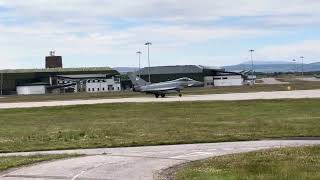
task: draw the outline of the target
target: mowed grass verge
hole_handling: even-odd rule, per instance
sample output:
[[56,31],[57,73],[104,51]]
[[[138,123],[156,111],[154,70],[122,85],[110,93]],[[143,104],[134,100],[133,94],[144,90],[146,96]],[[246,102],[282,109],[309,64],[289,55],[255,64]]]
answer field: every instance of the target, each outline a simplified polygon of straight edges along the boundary
[[176,175],[177,180],[183,180],[187,179],[198,180],[240,180],[263,179],[292,180],[312,179],[316,180],[320,179],[320,146],[316,146],[312,147],[286,148],[282,149],[261,151],[257,152],[224,156],[212,158],[207,160],[194,162],[179,170]]
[[67,154],[63,154],[59,155],[43,155],[25,156],[16,156],[4,157],[0,157],[0,172],[8,169],[33,164],[45,161],[49,161],[53,160],[62,159],[81,156],[79,155],[73,154],[75,155]]
[[[0,98],[0,103],[30,102],[56,101],[73,100],[103,99],[125,98],[142,97],[155,97],[152,95],[147,95],[143,93],[127,91],[120,92],[116,92],[96,93],[77,93],[55,94],[36,95],[20,96],[13,95],[11,96],[4,96],[4,98]],[[182,95],[190,95],[213,94],[238,93],[259,92],[264,91],[268,92],[273,91],[287,91],[289,84],[271,85],[262,84],[258,84],[253,86],[245,86],[223,87],[205,88],[201,87],[191,88],[187,88],[182,91]],[[290,85],[293,90],[303,90],[320,89],[320,82],[295,81]],[[174,94],[171,95],[175,96]]]
[[7,152],[63,149],[82,148],[109,147],[136,146],[170,144],[217,142],[225,141],[254,140],[268,138],[283,137],[320,136],[320,99],[309,100],[280,100],[221,102],[217,101],[209,102],[187,102],[107,104],[25,109],[16,109],[0,110],[0,152]]

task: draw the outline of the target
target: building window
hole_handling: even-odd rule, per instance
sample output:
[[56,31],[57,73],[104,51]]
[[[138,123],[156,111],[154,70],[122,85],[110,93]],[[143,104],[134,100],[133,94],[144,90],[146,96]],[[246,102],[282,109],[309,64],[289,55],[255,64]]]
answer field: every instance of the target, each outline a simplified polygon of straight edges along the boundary
[[89,93],[91,90],[89,87],[88,89]]
[[95,90],[93,87],[92,89],[93,93]]
[[103,91],[105,91],[105,88],[103,88]]
[[100,88],[97,88],[98,93],[100,90]]
[[120,89],[120,87],[118,87],[118,92]]

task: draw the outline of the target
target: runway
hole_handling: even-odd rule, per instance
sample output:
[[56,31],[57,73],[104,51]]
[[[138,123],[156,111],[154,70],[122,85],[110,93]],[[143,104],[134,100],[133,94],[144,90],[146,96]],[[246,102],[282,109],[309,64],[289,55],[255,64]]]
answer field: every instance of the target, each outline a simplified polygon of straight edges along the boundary
[[289,82],[282,82],[274,78],[262,78],[261,80],[264,82],[260,84],[264,84],[273,85],[280,84],[289,84]]
[[172,96],[165,98],[161,98],[157,99],[152,97],[142,97],[130,98],[108,99],[82,100],[53,101],[43,102],[29,102],[7,103],[0,103],[0,109],[21,108],[46,107],[60,106],[81,105],[99,104],[112,103],[135,103],[158,102],[174,102],[197,101],[226,101],[249,100],[257,100],[262,99],[266,100],[275,99],[292,99],[315,98],[320,98],[320,90],[297,90],[295,91],[283,91],[265,92],[243,93],[218,94],[196,95],[189,95],[181,97],[181,98],[176,96]]
[[163,146],[136,147],[122,148],[89,149],[85,150],[50,151],[46,152],[19,153],[5,154],[0,154],[0,156],[4,156],[44,154],[56,154],[75,153],[88,155],[87,156],[70,159],[47,162],[14,170],[5,174],[0,174],[0,179],[7,180],[28,180],[32,179],[43,180],[53,179],[74,180],[125,180],[129,179],[134,180],[147,180],[156,179],[161,171],[173,166],[192,161],[204,159],[211,157],[237,153],[249,152],[266,149],[277,148],[301,146],[312,145],[320,145],[320,140],[265,140],[263,141],[235,142],[204,144],[177,145]]

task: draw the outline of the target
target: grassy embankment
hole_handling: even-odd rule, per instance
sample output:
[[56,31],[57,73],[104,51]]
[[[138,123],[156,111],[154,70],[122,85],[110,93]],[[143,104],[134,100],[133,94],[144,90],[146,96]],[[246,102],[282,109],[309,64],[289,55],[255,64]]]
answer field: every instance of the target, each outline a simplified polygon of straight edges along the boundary
[[[26,102],[47,101],[63,100],[86,99],[91,99],[114,98],[120,98],[135,97],[148,96],[152,97],[152,95],[147,95],[137,92],[131,92],[127,91],[125,92],[101,93],[83,93],[57,94],[36,95],[26,96],[5,96],[5,98],[0,98],[0,103],[11,102]],[[255,92],[266,91],[286,91],[288,86],[287,84],[279,85],[266,85],[260,84],[255,86],[225,87],[203,88],[188,88],[183,90],[182,93],[184,95],[207,94],[237,93]],[[293,89],[302,90],[316,89],[320,89],[320,82],[314,82],[294,81],[291,85]]]
[[314,147],[288,148],[273,150],[268,150],[256,152],[217,157],[206,160],[194,162],[179,170],[176,175],[177,180],[183,180],[187,179],[198,180],[246,180],[257,179],[298,180],[306,179],[313,180],[320,179],[320,146],[316,146]]
[[53,160],[62,159],[68,158],[80,156],[78,155],[71,155],[63,154],[61,155],[45,155],[25,156],[18,156],[4,157],[0,157],[0,172],[8,169],[28,165],[45,161],[49,161]]
[[279,100],[257,101],[219,102],[188,102],[158,103],[141,103],[89,105],[62,107],[0,110],[0,152],[44,150],[79,148],[133,146],[169,144],[196,143],[262,139],[266,138],[302,136],[320,136],[320,101],[317,99],[311,100]]

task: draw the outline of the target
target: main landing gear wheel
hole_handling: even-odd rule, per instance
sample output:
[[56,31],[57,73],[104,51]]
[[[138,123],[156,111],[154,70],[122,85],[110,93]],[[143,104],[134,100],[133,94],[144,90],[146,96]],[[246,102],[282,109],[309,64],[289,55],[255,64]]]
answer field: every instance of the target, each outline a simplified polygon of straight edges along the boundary
[[180,92],[179,97],[182,97],[182,94]]
[[161,97],[164,98],[165,98],[165,94],[161,94]]
[[155,94],[155,97],[158,98],[159,98],[159,94]]

